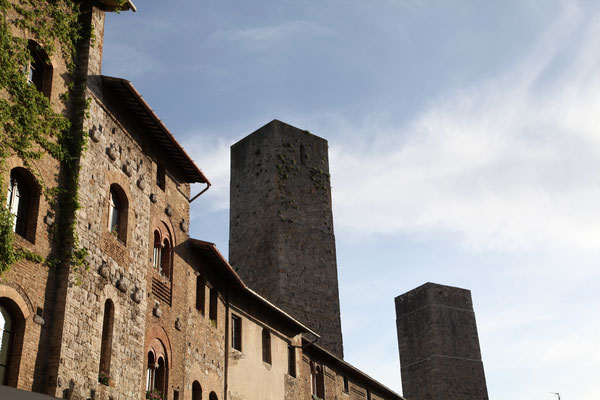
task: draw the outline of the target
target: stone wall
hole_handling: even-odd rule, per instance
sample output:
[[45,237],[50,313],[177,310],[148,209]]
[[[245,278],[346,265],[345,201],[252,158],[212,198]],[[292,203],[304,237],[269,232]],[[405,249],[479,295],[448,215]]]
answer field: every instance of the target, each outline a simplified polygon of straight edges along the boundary
[[[59,307],[56,288],[60,270],[52,268],[42,263],[38,263],[22,259],[13,265],[9,271],[3,275],[0,284],[0,301],[15,306],[19,316],[25,318],[19,323],[18,331],[23,333],[12,346],[11,369],[15,375],[10,377],[8,384],[22,389],[40,392],[45,391],[48,383],[49,360],[56,358],[51,344],[53,328],[60,324],[54,317]],[[35,183],[34,174],[38,176],[50,190],[61,186],[60,163],[47,154],[27,165],[14,154],[6,159],[6,168],[0,171],[2,186],[0,190],[0,197],[5,203],[11,170],[20,169],[25,172],[33,192],[29,209],[26,233],[25,238],[15,233],[15,245],[31,251],[45,258],[57,251],[52,234],[58,215],[58,211],[41,192],[41,187]],[[66,108],[60,97],[66,93],[70,78],[60,43],[56,41],[54,53],[48,55],[52,70],[49,81],[44,83],[44,92],[48,97],[53,110],[58,113],[66,113]],[[11,34],[26,40],[38,40],[34,34],[14,25],[10,25]],[[8,14],[7,19],[9,23],[16,15]]]
[[429,400],[442,398],[456,400],[480,400],[488,398],[475,318],[470,291],[431,283],[426,284],[395,298],[403,391],[405,397],[416,400]]
[[328,169],[328,148],[325,140],[281,122],[274,120],[231,147],[231,152],[230,261],[242,277],[250,286],[301,321],[322,334],[321,344],[337,355],[343,357],[335,244],[331,206],[331,194]]

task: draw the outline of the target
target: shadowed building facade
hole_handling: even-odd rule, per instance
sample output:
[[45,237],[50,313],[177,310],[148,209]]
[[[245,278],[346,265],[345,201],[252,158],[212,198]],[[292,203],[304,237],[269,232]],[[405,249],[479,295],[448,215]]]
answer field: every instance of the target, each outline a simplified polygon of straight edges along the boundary
[[232,146],[231,151],[231,189],[229,257],[231,263],[247,283],[277,305],[322,334],[319,343],[338,357],[343,356],[337,271],[328,162],[328,145],[326,140],[279,121],[274,120]]
[[398,297],[395,300],[403,393],[406,398],[413,400],[487,400],[488,396],[470,290],[463,289],[431,283],[427,283]]

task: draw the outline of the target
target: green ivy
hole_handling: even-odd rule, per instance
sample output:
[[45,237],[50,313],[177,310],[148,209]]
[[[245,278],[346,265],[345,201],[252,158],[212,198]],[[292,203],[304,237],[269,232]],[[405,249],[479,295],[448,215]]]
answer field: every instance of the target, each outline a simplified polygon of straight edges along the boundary
[[[37,0],[0,0],[0,144],[0,171],[6,172],[6,158],[14,154],[18,156],[36,179],[45,197],[53,207],[58,207],[58,219],[55,226],[54,239],[60,249],[59,253],[46,260],[46,264],[55,266],[68,261],[75,269],[86,265],[87,250],[80,248],[75,227],[75,213],[78,208],[79,161],[82,153],[85,149],[86,135],[83,131],[83,120],[88,104],[85,99],[85,79],[77,71],[77,50],[79,45],[93,39],[93,34],[81,21],[80,1],[68,0],[41,1]],[[14,34],[19,31],[24,31],[42,47],[50,57],[59,50],[70,72],[71,80],[68,84],[68,94],[60,98],[69,112],[58,113],[53,110],[49,100],[32,85],[28,83],[23,69],[32,61],[27,40]],[[43,261],[40,256],[30,251],[15,247],[11,215],[2,202],[0,208],[0,275],[9,269],[12,264],[22,258],[37,262]],[[51,187],[44,181],[35,161],[48,155],[60,162],[64,176],[61,188]],[[1,193],[5,193],[4,183],[0,177]]]

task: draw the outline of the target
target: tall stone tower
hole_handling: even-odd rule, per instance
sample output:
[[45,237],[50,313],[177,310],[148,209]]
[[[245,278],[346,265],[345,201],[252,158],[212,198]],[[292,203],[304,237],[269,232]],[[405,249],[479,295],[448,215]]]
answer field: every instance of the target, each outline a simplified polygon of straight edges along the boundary
[[413,400],[438,400],[442,399],[461,400],[487,400],[488,396],[470,290],[463,289],[431,283],[427,283],[395,299],[403,392],[404,397]]
[[279,121],[274,120],[232,146],[231,151],[230,222],[229,261],[248,285],[290,314],[322,335],[318,343],[339,357],[343,357],[343,353],[335,245],[333,226],[328,161],[328,145],[326,140]]

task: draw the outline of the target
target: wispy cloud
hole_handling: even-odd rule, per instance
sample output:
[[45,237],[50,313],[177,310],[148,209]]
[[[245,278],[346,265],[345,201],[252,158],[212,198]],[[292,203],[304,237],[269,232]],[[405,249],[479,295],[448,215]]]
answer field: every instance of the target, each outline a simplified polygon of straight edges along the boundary
[[[365,233],[412,233],[425,235],[438,232],[453,233],[465,245],[480,248],[522,249],[540,246],[564,246],[586,250],[598,250],[600,242],[600,175],[594,172],[600,169],[600,133],[600,61],[595,53],[600,44],[600,26],[595,18],[581,15],[576,7],[566,8],[565,16],[548,30],[530,50],[531,55],[500,75],[442,96],[407,124],[396,129],[379,123],[364,128],[363,136],[375,134],[380,145],[362,146],[350,143],[331,147],[336,223],[339,228]],[[573,33],[584,25],[583,39],[574,44]],[[558,73],[552,70],[556,62],[566,63]]]
[[221,30],[217,31],[211,35],[211,39],[217,41],[224,41],[238,43],[245,46],[271,45],[277,42],[282,42],[299,35],[312,36],[328,35],[332,33],[331,29],[309,21],[301,20],[296,21],[290,21],[280,24],[271,25],[248,28],[236,28]]

